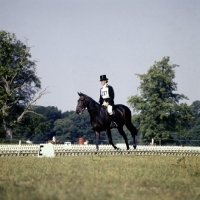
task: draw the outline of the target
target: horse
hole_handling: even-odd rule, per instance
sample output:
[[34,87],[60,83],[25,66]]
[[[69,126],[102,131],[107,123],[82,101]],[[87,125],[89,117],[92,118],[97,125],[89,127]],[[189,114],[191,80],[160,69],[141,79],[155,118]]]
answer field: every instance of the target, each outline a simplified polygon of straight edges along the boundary
[[63,143],[62,140],[58,140],[54,141],[52,140],[48,140],[47,143],[56,144],[62,144]]
[[[99,143],[100,132],[105,130],[109,141],[109,144],[111,144],[115,150],[120,150],[114,144],[112,140],[111,130],[110,126],[111,122],[111,118],[107,111],[106,107],[98,103],[90,97],[85,94],[81,93],[78,93],[79,97],[78,102],[76,109],[76,113],[78,114],[82,114],[85,109],[87,109],[89,113],[90,117],[90,121],[96,137],[96,151],[100,150],[99,149],[98,143]],[[136,149],[136,142],[137,130],[133,124],[131,122],[131,113],[130,109],[126,106],[121,104],[115,104],[113,108],[113,113],[115,120],[117,124],[117,128],[119,132],[122,136],[125,142],[128,151],[130,149],[129,146],[127,137],[123,129],[124,124],[131,133],[133,140],[133,148]]]

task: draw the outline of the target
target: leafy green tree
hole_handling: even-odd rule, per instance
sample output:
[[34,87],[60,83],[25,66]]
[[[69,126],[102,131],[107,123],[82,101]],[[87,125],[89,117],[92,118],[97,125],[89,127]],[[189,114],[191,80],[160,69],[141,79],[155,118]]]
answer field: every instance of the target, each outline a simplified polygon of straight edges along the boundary
[[65,118],[63,119],[59,119],[55,121],[54,126],[54,130],[56,134],[56,136],[60,136],[62,137],[58,137],[61,138],[63,140],[67,140],[74,141],[74,135],[76,135],[77,128],[76,127],[71,119]]
[[194,101],[191,106],[193,115],[194,115],[195,119],[195,121],[191,124],[191,128],[189,132],[189,137],[188,135],[187,140],[190,142],[188,143],[192,145],[199,146],[200,144],[200,101]]
[[[27,139],[30,140],[35,141],[34,136],[38,135],[39,135],[43,138],[44,134],[46,136],[47,140],[48,140],[50,129],[50,124],[47,118],[41,115],[42,116],[37,115],[33,113],[28,113],[22,120],[21,122],[14,127],[13,132],[13,137],[21,139],[24,138],[26,141]],[[40,138],[37,136],[38,140]]]
[[188,143],[194,146],[200,146],[200,116],[195,122],[194,126],[189,132],[189,137],[188,135],[187,140],[190,142]]
[[41,87],[40,81],[36,74],[36,66],[35,61],[31,60],[30,48],[25,44],[18,40],[15,35],[4,31],[0,31],[0,118],[7,136],[8,137],[12,138],[12,134],[13,126],[17,123],[21,121],[24,116],[29,110],[31,105],[39,98],[45,93],[45,90],[40,93],[38,97],[34,99],[35,95]]
[[152,65],[146,74],[136,74],[141,79],[139,90],[140,88],[140,95],[131,96],[128,100],[129,104],[137,115],[135,115],[134,119],[138,125],[138,128],[140,132],[141,139],[150,141],[152,137],[157,140],[161,138],[161,139],[170,140],[173,134],[179,137],[183,137],[186,133],[188,129],[190,122],[194,119],[191,111],[191,107],[184,103],[180,103],[180,100],[188,99],[185,95],[181,94],[174,93],[177,89],[177,84],[173,80],[175,77],[175,68],[179,65],[172,64],[171,66],[169,63],[169,57],[164,57],[161,61],[155,62],[153,66]]
[[90,118],[88,112],[85,112],[81,115],[77,115],[75,111],[73,111],[67,112],[69,111],[65,112],[62,115],[63,118],[61,119],[56,120],[54,124],[54,130],[57,136],[63,140],[69,140],[76,143],[77,142],[79,137],[84,137],[85,139],[90,141],[90,142],[94,140],[94,133],[91,126],[90,122]]
[[3,125],[3,124],[0,123],[0,138],[5,138],[6,137],[5,132]]
[[195,118],[196,119],[200,117],[200,101],[198,100],[196,101],[194,101],[191,106],[192,112]]
[[48,120],[50,124],[50,132],[53,137],[54,133],[53,131],[54,123],[57,119],[61,119],[62,118],[62,114],[60,110],[57,109],[59,108],[52,106],[46,106],[48,107],[42,106],[33,106],[32,105],[31,110],[46,117]]

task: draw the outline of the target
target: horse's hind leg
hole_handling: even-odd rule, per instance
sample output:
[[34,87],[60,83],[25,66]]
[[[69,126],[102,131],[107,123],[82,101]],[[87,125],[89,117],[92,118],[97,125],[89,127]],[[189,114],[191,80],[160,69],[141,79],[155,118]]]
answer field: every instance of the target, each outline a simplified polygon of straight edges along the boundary
[[100,150],[99,149],[99,141],[100,133],[96,131],[95,130],[96,143],[96,151]]
[[137,128],[136,130],[135,125],[134,127],[132,123],[128,123],[130,124],[126,124],[126,126],[131,133],[131,134],[133,138],[133,146],[135,150],[136,148],[136,142]]
[[118,130],[120,134],[121,134],[124,139],[126,144],[127,150],[129,150],[129,146],[127,137],[123,129],[123,127],[118,127]]

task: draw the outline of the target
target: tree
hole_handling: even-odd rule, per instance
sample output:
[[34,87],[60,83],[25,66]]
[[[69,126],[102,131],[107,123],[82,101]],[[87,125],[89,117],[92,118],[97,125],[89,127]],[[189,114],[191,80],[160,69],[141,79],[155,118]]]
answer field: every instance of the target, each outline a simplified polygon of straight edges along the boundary
[[41,83],[39,79],[36,74],[36,66],[35,61],[31,61],[30,47],[29,47],[20,41],[16,39],[16,35],[4,31],[0,31],[0,118],[2,122],[7,137],[12,138],[12,131],[15,124],[20,122],[26,113],[29,112],[31,105],[35,103],[42,95],[46,94],[46,89],[39,93],[38,97],[34,99],[35,95],[41,88]]
[[171,66],[169,63],[169,57],[164,57],[161,61],[155,62],[153,66],[148,70],[147,74],[136,74],[141,80],[139,89],[141,94],[140,95],[131,96],[128,100],[129,105],[133,107],[134,112],[138,114],[134,118],[139,125],[138,129],[140,130],[142,139],[151,140],[151,138],[158,139],[162,138],[168,140],[172,137],[173,134],[177,135],[181,138],[186,133],[190,123],[193,118],[191,111],[191,107],[184,103],[180,103],[180,100],[187,99],[186,95],[174,93],[177,89],[177,84],[173,80],[175,77],[175,68],[179,65],[172,64]]
[[74,140],[74,136],[76,132],[77,129],[72,120],[67,118],[63,118],[65,119],[59,119],[55,121],[54,126],[54,130],[56,134],[56,136],[59,136],[60,138],[73,141]]
[[[13,130],[13,137],[21,139],[24,138],[26,141],[27,139],[30,140],[35,141],[35,137],[36,135],[40,135],[42,137],[45,135],[48,141],[49,138],[48,138],[50,130],[50,124],[47,118],[46,117],[37,115],[33,113],[29,113],[25,115],[21,121],[21,122],[16,125]],[[39,139],[40,139],[38,136],[36,137]]]
[[57,109],[59,108],[52,106],[46,106],[48,107],[42,106],[33,106],[32,105],[31,110],[46,117],[48,120],[50,124],[50,132],[53,137],[54,133],[53,130],[54,123],[57,119],[61,119],[62,117],[61,111]]
[[194,115],[195,119],[199,118],[200,116],[200,101],[198,100],[196,101],[194,101],[191,106],[193,115]]
[[71,112],[66,112],[62,114],[63,119],[59,119],[54,122],[54,130],[57,136],[63,140],[70,140],[73,142],[77,142],[79,137],[83,137],[91,142],[92,141],[94,140],[94,133],[91,126],[89,113],[87,112],[85,112],[81,115],[76,115],[78,114],[74,111],[69,111]]
[[191,128],[189,132],[189,134],[187,138],[189,140],[189,144],[193,145],[198,146],[200,145],[200,101],[194,101],[191,106],[193,115],[194,115],[195,119],[193,123],[191,124]]
[[186,138],[189,140],[189,144],[190,144],[194,146],[200,146],[200,117],[198,118],[196,119],[198,120],[196,120],[194,125],[189,132],[189,136]]

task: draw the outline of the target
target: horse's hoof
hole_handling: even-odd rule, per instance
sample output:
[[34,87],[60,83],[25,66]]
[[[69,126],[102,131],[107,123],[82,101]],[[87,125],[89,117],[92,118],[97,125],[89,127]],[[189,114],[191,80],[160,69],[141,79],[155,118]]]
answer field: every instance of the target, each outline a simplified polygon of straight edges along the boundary
[[131,149],[127,149],[127,154],[130,154],[131,153]]
[[98,154],[98,150],[97,150],[93,153]]
[[133,145],[133,148],[136,149],[136,145]]
[[114,149],[117,151],[118,151],[122,150],[119,148]]

